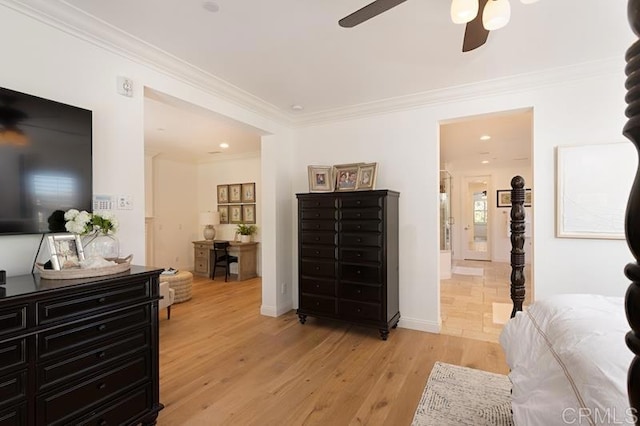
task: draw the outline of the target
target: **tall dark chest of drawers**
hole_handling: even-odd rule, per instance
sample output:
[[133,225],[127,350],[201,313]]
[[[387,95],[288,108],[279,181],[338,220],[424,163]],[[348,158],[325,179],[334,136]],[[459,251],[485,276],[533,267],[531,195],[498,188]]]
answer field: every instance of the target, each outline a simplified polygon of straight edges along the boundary
[[297,313],[302,324],[306,321],[307,316],[321,317],[341,320],[378,329],[383,340],[387,339],[390,328],[395,328],[400,318],[398,279],[398,203],[399,193],[388,190],[297,194],[298,201],[299,283],[299,306]]
[[90,279],[46,280],[30,275],[7,278],[7,284],[0,287],[0,425],[109,425],[154,424],[162,406],[159,402],[158,313],[158,281],[160,270],[134,266],[129,272]]

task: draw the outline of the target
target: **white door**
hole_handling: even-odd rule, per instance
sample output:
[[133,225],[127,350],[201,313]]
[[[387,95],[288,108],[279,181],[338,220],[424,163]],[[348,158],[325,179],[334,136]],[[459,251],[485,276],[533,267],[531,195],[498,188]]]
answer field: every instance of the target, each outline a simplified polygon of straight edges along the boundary
[[491,260],[491,255],[490,250],[491,246],[489,189],[491,186],[491,176],[487,175],[479,176],[465,177],[463,182],[462,201],[463,232],[462,233],[463,242],[462,252],[464,259],[473,260]]

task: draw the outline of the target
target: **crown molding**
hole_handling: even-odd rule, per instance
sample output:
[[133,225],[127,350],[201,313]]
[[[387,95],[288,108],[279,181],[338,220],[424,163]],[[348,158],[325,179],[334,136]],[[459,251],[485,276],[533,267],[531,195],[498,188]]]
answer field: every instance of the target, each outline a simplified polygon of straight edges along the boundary
[[30,0],[28,4],[18,0],[0,0],[0,4],[110,52],[150,68],[237,105],[285,125],[292,125],[291,117],[275,106],[159,48],[129,34],[108,23],[88,14],[63,0]]
[[424,107],[431,105],[470,100],[503,94],[529,91],[536,88],[567,84],[568,82],[611,74],[620,74],[624,62],[623,58],[611,58],[545,70],[428,91],[365,103],[302,114],[285,111],[179,58],[88,14],[63,0],[29,0],[29,5],[19,0],[0,0],[0,4],[127,59],[148,67],[260,115],[292,128],[305,127]]
[[624,66],[624,58],[615,58],[587,62],[535,72],[514,75],[498,79],[488,80],[417,93],[409,95],[327,110],[316,113],[310,113],[298,116],[295,121],[296,127],[305,127],[358,118],[419,108],[431,105],[462,101],[466,101],[504,94],[519,93],[539,88],[560,85],[566,85],[573,81],[593,78],[605,75],[617,74],[622,75],[620,71]]

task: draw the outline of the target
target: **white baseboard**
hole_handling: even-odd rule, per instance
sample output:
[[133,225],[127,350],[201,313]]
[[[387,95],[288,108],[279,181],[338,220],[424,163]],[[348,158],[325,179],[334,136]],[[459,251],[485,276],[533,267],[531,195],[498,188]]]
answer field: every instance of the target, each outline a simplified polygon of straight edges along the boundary
[[420,331],[439,334],[441,329],[441,321],[436,322],[432,321],[428,321],[417,319],[411,318],[401,317],[397,327],[403,328]]
[[289,303],[278,307],[272,306],[262,305],[260,309],[261,315],[273,317],[277,317],[285,314],[289,312],[293,309],[293,303]]

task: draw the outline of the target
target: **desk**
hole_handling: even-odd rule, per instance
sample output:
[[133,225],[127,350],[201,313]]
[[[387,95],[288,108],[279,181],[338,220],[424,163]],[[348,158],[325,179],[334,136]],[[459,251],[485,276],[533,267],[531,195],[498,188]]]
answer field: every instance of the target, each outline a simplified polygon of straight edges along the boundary
[[[237,268],[238,266],[237,280],[241,281],[252,278],[257,277],[257,242],[242,243],[237,241],[229,241],[230,245],[228,250],[230,255],[238,257]],[[211,277],[212,269],[213,241],[207,240],[201,241],[194,241],[194,273],[205,276]]]

